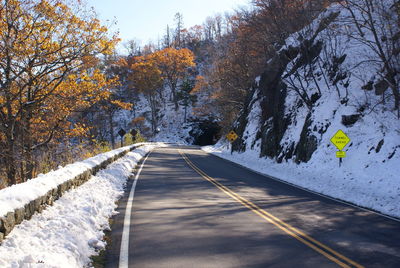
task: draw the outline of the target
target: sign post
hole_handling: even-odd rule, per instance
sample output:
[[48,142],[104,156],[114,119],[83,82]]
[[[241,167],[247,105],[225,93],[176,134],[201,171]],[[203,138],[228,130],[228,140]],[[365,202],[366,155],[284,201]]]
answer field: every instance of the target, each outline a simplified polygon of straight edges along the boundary
[[123,138],[126,133],[126,131],[125,130],[121,128],[118,132],[118,133],[121,138],[121,147],[123,147]]
[[136,136],[138,132],[136,129],[132,129],[130,132],[130,133],[132,137],[132,142],[135,142],[136,140]]
[[346,145],[350,142],[350,138],[341,130],[338,130],[335,135],[331,138],[331,142],[334,144],[339,151],[336,152],[336,157],[339,158],[339,167],[341,166],[342,160],[345,156],[346,158],[346,152],[344,151],[342,151]]

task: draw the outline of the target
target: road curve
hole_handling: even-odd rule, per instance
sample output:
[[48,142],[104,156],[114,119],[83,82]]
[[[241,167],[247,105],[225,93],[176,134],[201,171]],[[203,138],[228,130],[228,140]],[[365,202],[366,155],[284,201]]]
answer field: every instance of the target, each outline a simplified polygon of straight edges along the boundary
[[125,253],[130,267],[329,267],[400,267],[400,222],[305,191],[250,171],[235,164],[206,153],[195,147],[162,147],[152,152],[145,163],[137,181],[129,221],[129,243],[126,252],[121,252],[121,239],[124,227],[126,209],[133,180],[129,182],[125,196],[120,202],[118,210],[120,214],[115,217],[112,229],[110,246],[107,252],[106,267],[120,267],[120,255]]

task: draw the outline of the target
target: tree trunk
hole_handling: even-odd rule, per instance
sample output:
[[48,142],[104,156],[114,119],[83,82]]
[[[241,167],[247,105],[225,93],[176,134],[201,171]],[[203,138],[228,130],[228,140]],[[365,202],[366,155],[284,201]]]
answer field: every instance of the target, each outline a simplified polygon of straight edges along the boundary
[[179,107],[176,91],[177,82],[173,82],[169,84],[171,85],[170,86],[173,98],[173,101],[175,105],[175,111],[178,111]]
[[184,114],[184,123],[186,123],[187,119],[187,105],[185,105]]
[[34,177],[35,163],[33,156],[33,152],[31,148],[29,147],[27,148],[26,149],[26,171],[25,176],[26,180],[29,180],[33,178]]
[[113,149],[117,148],[116,147],[115,140],[114,131],[113,116],[111,111],[108,111],[107,113],[109,124],[110,132],[111,144]]
[[151,109],[151,113],[152,117],[151,122],[152,120],[152,132],[154,136],[156,134],[157,122],[157,111],[156,113],[157,105],[155,96],[151,95],[149,97]]
[[395,83],[392,87],[392,92],[394,97],[395,105],[394,107],[397,112],[398,119],[400,119],[400,94],[398,88],[396,84]]
[[25,121],[25,125],[21,132],[25,133],[24,134],[24,143],[22,144],[23,148],[23,154],[26,162],[25,173],[23,176],[26,180],[24,181],[32,179],[34,176],[34,170],[35,166],[33,154],[33,149],[32,151],[33,145],[31,129],[31,124],[30,124],[32,117],[32,112],[28,109],[27,109]]
[[8,186],[12,185],[17,184],[16,177],[16,169],[15,148],[15,144],[12,136],[8,135],[7,136],[7,150],[5,153],[5,159],[7,178],[7,182]]

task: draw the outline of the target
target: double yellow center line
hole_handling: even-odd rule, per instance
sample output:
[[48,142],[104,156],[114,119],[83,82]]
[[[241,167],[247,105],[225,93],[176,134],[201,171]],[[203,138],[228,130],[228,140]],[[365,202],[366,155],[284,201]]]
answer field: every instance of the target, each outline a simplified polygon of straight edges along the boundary
[[318,241],[296,228],[288,224],[266,211],[255,204],[236,193],[231,190],[211,177],[209,176],[195,165],[193,163],[180,149],[179,151],[182,157],[190,167],[194,170],[206,180],[211,183],[227,195],[247,208],[262,218],[266,220],[277,227],[283,231],[287,234],[295,238],[301,242],[340,266],[348,268],[353,267],[362,268],[363,266],[353,261]]

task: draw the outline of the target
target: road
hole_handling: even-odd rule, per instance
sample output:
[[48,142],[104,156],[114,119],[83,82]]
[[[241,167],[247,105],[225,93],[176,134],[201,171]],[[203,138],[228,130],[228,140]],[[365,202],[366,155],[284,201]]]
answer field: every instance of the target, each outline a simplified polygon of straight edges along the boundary
[[[134,179],[130,180],[126,195],[121,201],[118,209],[121,213],[115,217],[111,237],[111,246],[107,253],[107,267],[265,267],[400,267],[400,222],[389,219],[378,214],[341,203],[297,188],[258,174],[240,166],[204,152],[195,147],[169,147],[154,150],[144,164],[136,184],[132,203],[128,202],[130,192]],[[125,224],[125,234],[122,244],[127,244],[121,252],[121,239]],[[125,213],[127,204],[132,204],[131,215]],[[123,266],[121,260],[127,260]]]

